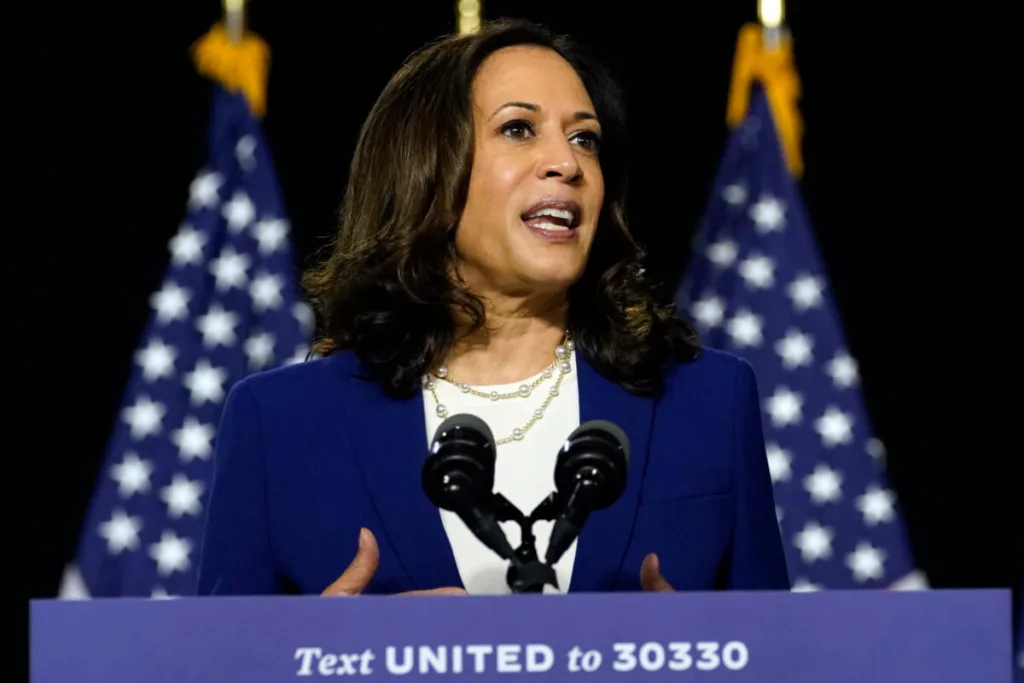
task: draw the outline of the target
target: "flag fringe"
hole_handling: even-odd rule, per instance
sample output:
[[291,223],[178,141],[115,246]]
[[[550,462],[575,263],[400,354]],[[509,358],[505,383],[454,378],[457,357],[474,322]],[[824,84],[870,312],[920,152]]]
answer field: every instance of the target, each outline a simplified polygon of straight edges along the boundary
[[800,144],[803,132],[803,123],[797,104],[801,90],[800,80],[794,65],[791,40],[788,34],[781,33],[776,44],[766,45],[764,38],[764,30],[759,24],[745,24],[739,32],[733,65],[726,117],[727,123],[731,128],[740,125],[746,116],[749,108],[751,87],[755,81],[763,85],[773,119],[785,156],[788,170],[795,177],[802,177],[804,169]]
[[268,45],[258,36],[248,31],[237,43],[231,40],[223,23],[218,23],[192,46],[192,55],[197,69],[200,74],[215,81],[230,92],[242,92],[254,116],[263,117],[266,111],[266,95],[270,53]]

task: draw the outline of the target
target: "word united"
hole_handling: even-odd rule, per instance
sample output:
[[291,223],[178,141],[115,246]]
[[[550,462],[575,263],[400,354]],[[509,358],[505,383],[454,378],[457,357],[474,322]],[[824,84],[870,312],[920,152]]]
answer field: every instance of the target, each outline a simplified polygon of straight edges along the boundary
[[325,648],[309,646],[296,648],[294,656],[297,666],[296,675],[303,677],[334,676],[391,676],[441,674],[511,674],[552,672],[590,673],[600,670],[623,672],[742,670],[749,662],[749,648],[742,642],[699,641],[695,642],[618,642],[605,649],[592,649],[576,646],[560,654],[547,644],[447,645],[438,646],[418,645],[388,646],[378,653],[369,648],[359,652],[338,652]]

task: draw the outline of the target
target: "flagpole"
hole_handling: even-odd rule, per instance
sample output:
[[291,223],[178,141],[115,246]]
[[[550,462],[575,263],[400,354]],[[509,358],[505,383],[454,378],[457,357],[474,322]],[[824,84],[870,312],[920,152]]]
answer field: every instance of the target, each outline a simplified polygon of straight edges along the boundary
[[763,31],[763,39],[766,48],[773,49],[780,45],[784,23],[784,0],[758,0],[758,15]]
[[474,33],[479,29],[481,21],[482,9],[482,4],[481,0],[456,0],[457,33],[464,35]]
[[228,39],[232,43],[237,43],[241,42],[244,32],[244,16],[245,0],[223,0],[223,4],[225,15],[225,21]]

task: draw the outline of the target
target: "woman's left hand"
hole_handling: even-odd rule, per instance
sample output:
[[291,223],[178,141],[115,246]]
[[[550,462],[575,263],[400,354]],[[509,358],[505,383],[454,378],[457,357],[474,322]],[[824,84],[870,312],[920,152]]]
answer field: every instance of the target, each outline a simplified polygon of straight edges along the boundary
[[674,592],[673,588],[661,574],[659,562],[657,555],[652,553],[646,556],[641,567],[640,576],[641,585],[644,591],[655,592]]

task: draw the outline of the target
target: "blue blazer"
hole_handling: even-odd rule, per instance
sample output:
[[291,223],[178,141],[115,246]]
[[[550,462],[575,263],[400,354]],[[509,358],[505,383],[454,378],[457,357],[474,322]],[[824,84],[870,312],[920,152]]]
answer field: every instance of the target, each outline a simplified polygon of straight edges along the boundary
[[[387,397],[376,384],[358,377],[359,362],[346,352],[250,376],[234,385],[227,400],[216,442],[215,466],[198,577],[199,595],[319,593],[339,576],[355,556],[360,526],[372,530],[380,547],[379,570],[366,592],[390,594],[409,590],[462,585],[438,511],[421,492],[421,465],[428,451],[422,396],[400,401]],[[640,591],[639,573],[644,556],[657,552],[664,577],[677,590],[789,589],[762,433],[760,403],[753,370],[744,360],[709,348],[694,362],[677,366],[668,375],[665,393],[657,400],[634,396],[602,376],[581,356],[578,360],[581,421],[607,419],[621,425],[632,442],[627,487],[615,505],[591,515],[580,536],[569,592]]]

